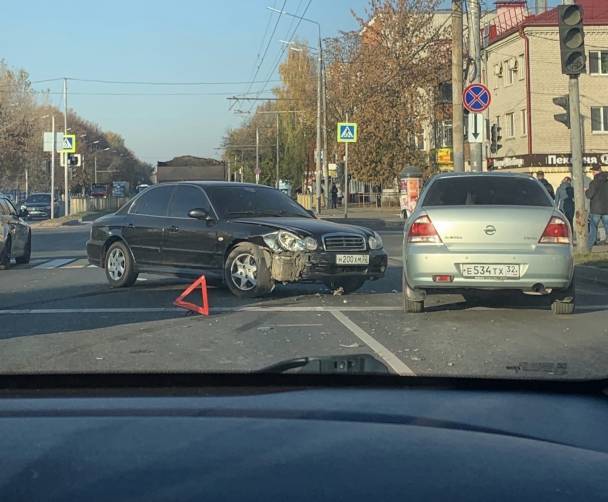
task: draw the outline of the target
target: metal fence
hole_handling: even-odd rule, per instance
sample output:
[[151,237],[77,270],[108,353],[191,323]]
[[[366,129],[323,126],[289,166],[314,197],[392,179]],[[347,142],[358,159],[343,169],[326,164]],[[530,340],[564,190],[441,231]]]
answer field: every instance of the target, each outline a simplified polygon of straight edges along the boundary
[[70,197],[70,214],[90,212],[105,211],[116,210],[129,200],[127,197]]

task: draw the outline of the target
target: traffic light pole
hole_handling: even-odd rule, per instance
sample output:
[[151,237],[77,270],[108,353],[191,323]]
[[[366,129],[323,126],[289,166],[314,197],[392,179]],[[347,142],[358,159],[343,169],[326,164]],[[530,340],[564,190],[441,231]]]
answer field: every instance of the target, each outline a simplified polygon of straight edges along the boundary
[[576,238],[576,253],[583,254],[589,252],[588,241],[588,219],[586,207],[584,184],[584,175],[582,144],[582,133],[580,109],[579,75],[569,75],[569,98],[571,153],[572,163],[572,175],[575,205],[574,230]]

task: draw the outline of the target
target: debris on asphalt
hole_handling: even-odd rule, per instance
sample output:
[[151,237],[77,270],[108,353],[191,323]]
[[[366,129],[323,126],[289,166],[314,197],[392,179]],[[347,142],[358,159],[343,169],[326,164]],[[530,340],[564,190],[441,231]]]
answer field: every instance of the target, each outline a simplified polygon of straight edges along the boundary
[[348,300],[344,299],[343,302],[343,303],[347,304],[345,303],[348,303]]
[[257,328],[257,330],[261,332],[267,332],[274,329],[272,326],[262,326]]
[[454,365],[454,363],[452,362],[448,362],[448,364],[446,364],[450,367],[453,367]]
[[356,348],[361,347],[361,345],[357,343],[354,343],[350,344],[339,344],[340,347],[345,348]]
[[340,296],[344,294],[344,290],[343,287],[340,287],[333,291],[333,296]]
[[96,357],[96,360],[102,360],[105,358],[101,357]]
[[413,361],[421,361],[421,358],[414,356],[413,355],[410,359]]

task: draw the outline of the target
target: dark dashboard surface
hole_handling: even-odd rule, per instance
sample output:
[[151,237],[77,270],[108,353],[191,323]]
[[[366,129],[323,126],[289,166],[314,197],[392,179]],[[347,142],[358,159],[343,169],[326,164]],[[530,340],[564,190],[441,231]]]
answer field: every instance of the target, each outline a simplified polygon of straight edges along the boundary
[[608,400],[603,396],[542,393],[538,392],[437,389],[312,388],[288,391],[213,393],[206,395],[119,397],[108,394],[91,397],[30,395],[0,398],[0,499],[6,500],[257,500],[608,500]]

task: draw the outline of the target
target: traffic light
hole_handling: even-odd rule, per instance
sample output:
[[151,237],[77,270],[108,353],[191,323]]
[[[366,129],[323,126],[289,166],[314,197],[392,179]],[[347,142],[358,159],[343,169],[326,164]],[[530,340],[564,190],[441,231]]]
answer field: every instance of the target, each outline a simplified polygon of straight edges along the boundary
[[553,103],[558,106],[564,109],[565,113],[554,114],[554,119],[559,122],[564,124],[569,130],[570,128],[569,100],[569,96],[566,95],[553,98]]
[[490,133],[491,138],[490,151],[493,153],[497,153],[500,148],[502,148],[502,144],[498,143],[502,140],[501,127],[497,124],[493,124],[491,127],[491,135]]
[[559,38],[561,57],[562,73],[568,75],[578,75],[586,71],[586,61],[584,41],[583,18],[583,11],[580,5],[560,5],[558,9]]
[[81,155],[79,154],[68,154],[68,166],[72,168],[81,166]]

